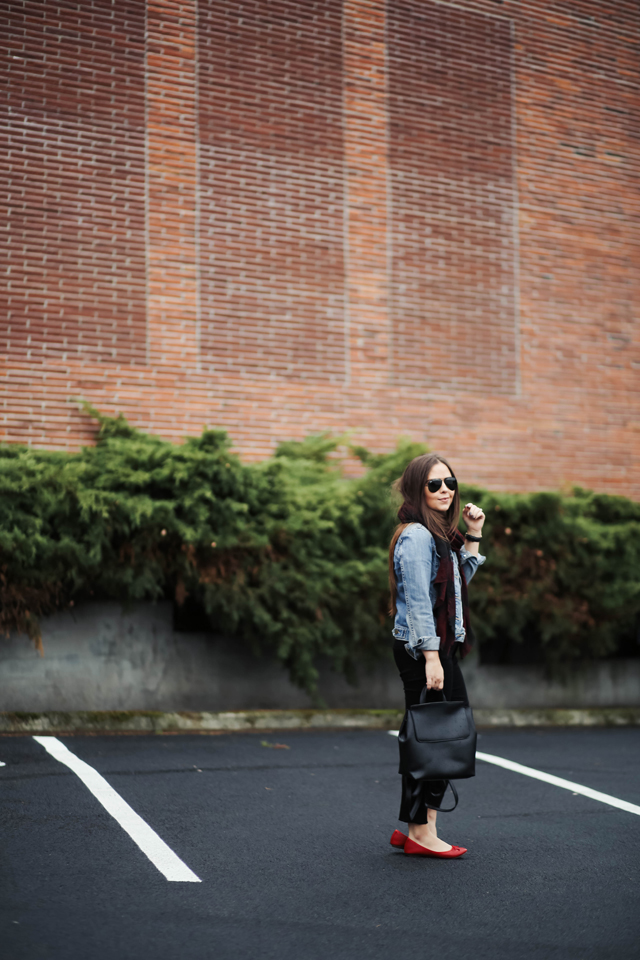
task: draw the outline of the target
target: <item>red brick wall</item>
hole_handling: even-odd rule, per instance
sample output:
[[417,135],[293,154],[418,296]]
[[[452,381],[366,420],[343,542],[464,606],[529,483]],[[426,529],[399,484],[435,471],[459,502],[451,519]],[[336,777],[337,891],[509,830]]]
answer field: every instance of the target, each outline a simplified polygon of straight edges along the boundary
[[8,294],[3,297],[0,336],[3,354],[41,364],[88,360],[133,363],[146,361],[144,9],[133,0],[109,4],[27,2],[3,4],[2,20],[6,44],[2,60],[3,116],[3,145],[0,180],[10,216],[0,244],[1,268],[8,281]]
[[342,87],[341,0],[260,0],[239,4],[234,0],[201,0],[199,7],[198,110],[199,128],[201,351],[203,368],[211,375],[232,371],[246,377],[264,376],[345,382]]
[[396,381],[408,376],[438,391],[458,390],[511,395],[516,391],[516,329],[514,251],[515,184],[511,24],[508,20],[417,0],[392,0],[388,3],[389,163],[392,191],[391,245],[392,275],[393,370]]
[[402,433],[450,454],[462,477],[503,489],[533,489],[576,483],[640,496],[638,140],[638,15],[636,3],[465,1],[451,4],[419,0],[252,0],[246,3],[174,0],[57,3],[13,2],[3,5],[3,186],[7,191],[3,248],[7,266],[0,322],[0,435],[5,441],[71,448],[92,439],[94,426],[68,399],[81,396],[106,411],[120,411],[142,427],[175,439],[214,423],[228,429],[243,456],[263,457],[282,439],[350,428],[360,443],[387,450]]

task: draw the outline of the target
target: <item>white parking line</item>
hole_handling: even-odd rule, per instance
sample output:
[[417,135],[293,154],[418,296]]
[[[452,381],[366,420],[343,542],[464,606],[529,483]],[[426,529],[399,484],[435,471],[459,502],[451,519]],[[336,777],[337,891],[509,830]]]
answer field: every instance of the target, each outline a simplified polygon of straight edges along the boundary
[[50,736],[34,736],[33,739],[42,745],[51,756],[71,769],[139,847],[168,881],[179,882],[202,882],[155,832],[120,796],[96,770],[76,756],[57,738]]
[[556,776],[542,772],[527,766],[489,754],[477,751],[476,757],[481,760],[553,785],[604,803],[630,813],[640,815],[640,806],[631,803]]
[[[640,806],[631,803],[573,782],[497,756],[478,751],[475,756],[481,760],[553,785],[607,804],[630,813],[640,815]],[[388,730],[389,735],[397,736],[400,731]]]

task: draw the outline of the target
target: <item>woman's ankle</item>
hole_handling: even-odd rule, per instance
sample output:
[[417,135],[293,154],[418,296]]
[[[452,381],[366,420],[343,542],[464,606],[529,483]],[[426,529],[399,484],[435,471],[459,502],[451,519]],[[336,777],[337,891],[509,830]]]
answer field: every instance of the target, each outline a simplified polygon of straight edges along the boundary
[[408,826],[408,834],[410,838],[420,842],[420,838],[425,838],[433,835],[429,827],[428,823],[422,824],[409,823]]

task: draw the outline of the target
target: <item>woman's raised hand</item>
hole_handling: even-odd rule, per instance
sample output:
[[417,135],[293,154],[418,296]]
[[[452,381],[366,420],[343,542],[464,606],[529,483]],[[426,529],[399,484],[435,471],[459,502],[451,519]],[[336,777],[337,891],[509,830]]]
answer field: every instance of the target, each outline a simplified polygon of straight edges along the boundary
[[467,503],[464,508],[462,516],[471,535],[479,535],[484,524],[485,519],[485,515],[481,508],[471,503]]

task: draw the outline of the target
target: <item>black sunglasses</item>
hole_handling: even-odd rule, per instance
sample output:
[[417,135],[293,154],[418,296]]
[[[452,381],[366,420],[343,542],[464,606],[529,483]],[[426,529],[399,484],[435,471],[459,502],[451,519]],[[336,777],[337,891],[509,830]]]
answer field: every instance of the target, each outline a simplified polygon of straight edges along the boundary
[[[434,493],[441,489],[443,481],[442,477],[437,479],[431,479],[427,481],[427,488],[430,493]],[[457,487],[457,478],[450,476],[443,479],[447,489],[454,491]]]

